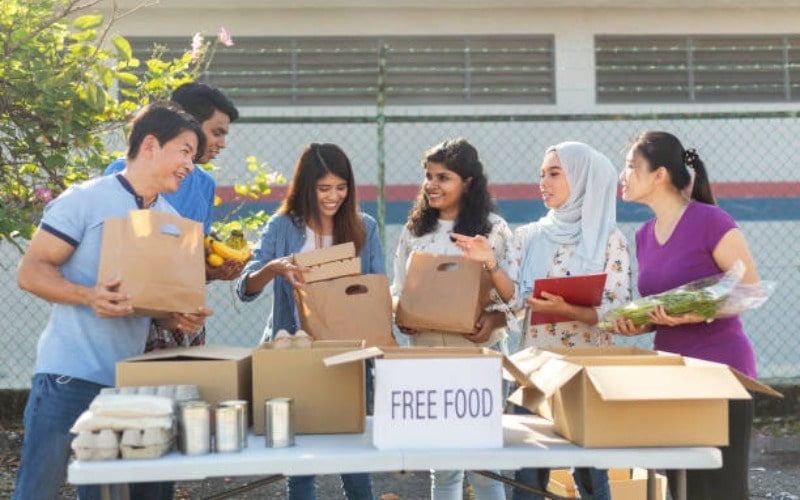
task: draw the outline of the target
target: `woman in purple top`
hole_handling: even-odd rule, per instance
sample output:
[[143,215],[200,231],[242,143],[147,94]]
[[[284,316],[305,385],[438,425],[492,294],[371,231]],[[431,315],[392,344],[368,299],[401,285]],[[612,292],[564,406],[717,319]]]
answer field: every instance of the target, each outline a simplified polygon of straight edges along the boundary
[[[665,132],[647,131],[636,138],[626,158],[626,164],[621,176],[623,200],[647,204],[654,212],[655,218],[645,223],[636,233],[636,254],[639,268],[638,287],[641,296],[659,293],[695,280],[728,271],[739,259],[747,267],[742,283],[756,283],[759,279],[744,236],[730,216],[715,205],[705,166],[694,149],[686,150],[675,136]],[[636,335],[655,329],[655,349],[727,364],[752,377],[756,375],[753,351],[738,316],[716,319],[708,323],[699,315],[691,314],[675,317],[667,315],[662,307],[658,307],[650,316],[651,324],[636,328],[630,320],[617,320],[614,332],[625,335]],[[689,471],[687,475],[687,499],[748,499],[748,454],[753,411],[752,400],[732,400],[729,404],[729,446],[722,448],[723,464],[722,469]],[[670,478],[670,489],[674,488],[676,479]],[[692,194],[688,199],[685,193],[690,189]]]

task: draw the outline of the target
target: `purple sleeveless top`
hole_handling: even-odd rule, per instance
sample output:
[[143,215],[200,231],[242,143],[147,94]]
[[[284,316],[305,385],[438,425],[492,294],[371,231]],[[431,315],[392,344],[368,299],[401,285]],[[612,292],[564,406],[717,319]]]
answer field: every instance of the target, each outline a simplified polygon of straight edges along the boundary
[[[720,273],[712,254],[717,245],[726,233],[737,226],[733,219],[719,207],[694,201],[689,204],[670,237],[664,245],[658,243],[654,234],[655,218],[647,222],[636,232],[636,251],[639,269],[638,288],[641,296],[660,293],[695,280]],[[756,368],[752,346],[743,331],[739,316],[735,316],[704,323],[687,324],[673,327],[658,325],[655,337],[655,349],[726,364],[751,377],[756,377]]]

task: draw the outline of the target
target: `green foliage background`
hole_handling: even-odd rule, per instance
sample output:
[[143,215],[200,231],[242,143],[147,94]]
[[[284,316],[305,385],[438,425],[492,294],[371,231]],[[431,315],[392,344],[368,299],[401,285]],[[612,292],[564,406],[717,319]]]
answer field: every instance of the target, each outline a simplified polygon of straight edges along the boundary
[[[120,35],[109,35],[114,22],[126,15],[134,15],[137,8],[127,11],[114,10],[109,20],[92,10],[102,0],[3,0],[0,11],[0,242],[7,241],[21,248],[20,240],[31,238],[46,203],[73,183],[99,173],[112,159],[102,138],[118,131],[139,107],[157,99],[167,98],[173,89],[186,82],[196,80],[209,67],[220,40],[207,41],[196,33],[191,49],[178,58],[163,61],[163,47],[155,47],[152,55],[146,62],[134,58],[128,41]],[[256,182],[236,187],[241,196],[256,197],[269,192],[269,187]],[[266,175],[268,167],[262,163],[253,175]],[[257,224],[262,218],[247,223]]]

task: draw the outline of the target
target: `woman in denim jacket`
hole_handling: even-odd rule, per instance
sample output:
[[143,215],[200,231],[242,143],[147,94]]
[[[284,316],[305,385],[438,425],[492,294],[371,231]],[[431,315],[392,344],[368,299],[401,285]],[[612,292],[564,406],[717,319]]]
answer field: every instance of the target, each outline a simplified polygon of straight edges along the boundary
[[[362,274],[385,274],[385,262],[377,231],[377,223],[372,217],[359,211],[351,162],[338,145],[313,143],[305,147],[299,158],[285,199],[268,223],[250,261],[237,282],[237,294],[242,301],[249,302],[258,297],[266,285],[275,280],[272,310],[261,341],[269,341],[281,329],[293,334],[299,329],[299,320],[293,296],[293,289],[302,283],[302,268],[294,263],[293,254],[353,241],[361,260]],[[368,474],[341,474],[343,487],[349,500],[369,500],[373,498],[371,478]],[[291,476],[287,482],[289,500],[307,500],[316,498],[314,476]]]

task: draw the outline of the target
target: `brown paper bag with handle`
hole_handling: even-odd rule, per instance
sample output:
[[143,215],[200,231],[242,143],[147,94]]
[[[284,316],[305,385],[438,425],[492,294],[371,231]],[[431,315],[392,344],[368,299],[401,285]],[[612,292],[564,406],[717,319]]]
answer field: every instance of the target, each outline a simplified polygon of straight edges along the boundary
[[458,256],[435,254],[416,251],[411,257],[407,274],[398,302],[395,321],[400,326],[422,331],[429,330],[461,334],[475,332],[475,323],[488,303],[491,280],[480,263]]
[[367,347],[396,345],[392,330],[392,304],[387,275],[379,274],[368,274],[364,275],[343,277],[307,284],[300,289],[295,289],[294,294],[301,326],[311,336],[316,340],[364,340]]
[[135,313],[142,316],[163,317],[172,312],[193,313],[206,304],[205,269],[202,224],[176,215],[154,210],[131,210],[127,218],[105,218],[98,274],[98,280],[121,278],[119,292],[128,294]]

